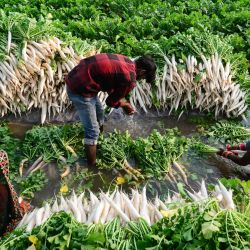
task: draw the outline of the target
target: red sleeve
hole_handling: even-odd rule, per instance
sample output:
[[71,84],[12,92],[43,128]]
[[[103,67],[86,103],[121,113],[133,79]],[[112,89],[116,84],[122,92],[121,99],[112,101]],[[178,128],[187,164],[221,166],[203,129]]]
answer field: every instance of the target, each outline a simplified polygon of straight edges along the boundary
[[136,86],[136,83],[131,83],[131,85],[129,86],[120,87],[116,89],[112,92],[111,92],[106,100],[106,102],[107,106],[117,108],[120,106],[120,100],[126,96],[127,96],[130,91]]

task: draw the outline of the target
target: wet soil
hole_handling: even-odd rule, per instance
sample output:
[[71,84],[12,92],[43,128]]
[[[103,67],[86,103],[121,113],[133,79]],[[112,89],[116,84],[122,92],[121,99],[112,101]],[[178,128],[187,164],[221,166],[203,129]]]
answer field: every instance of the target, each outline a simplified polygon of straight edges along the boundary
[[[167,128],[172,128],[176,127],[180,130],[182,134],[189,137],[197,133],[197,126],[191,122],[191,117],[200,117],[203,115],[193,112],[185,114],[178,120],[178,116],[168,116],[166,112],[150,111],[146,114],[139,112],[132,116],[127,116],[119,109],[113,111],[110,115],[106,116],[106,120],[104,126],[104,133],[112,132],[115,129],[124,131],[128,130],[133,137],[144,137],[150,134],[154,128],[162,132]],[[229,178],[236,177],[244,179],[249,179],[250,167],[242,168],[223,158],[215,155],[203,156],[195,156],[188,153],[182,157],[181,162],[189,174],[189,181],[192,188],[197,189],[198,185],[202,178],[211,183],[215,183],[218,178],[225,177]],[[44,170],[49,180],[45,188],[36,194],[32,202],[35,205],[40,205],[42,201],[53,197],[58,191],[60,187],[60,177],[58,169],[55,163],[50,163]],[[21,117],[15,117],[9,116],[4,118],[8,123],[10,129],[15,136],[21,139],[23,139],[27,130],[31,129],[33,125],[39,124],[40,118],[40,113],[37,111],[34,112]],[[157,193],[160,195],[165,193],[168,188],[174,190],[175,186],[165,180],[161,182],[153,179],[148,181],[148,186],[152,189],[152,194]],[[46,123],[66,123],[78,121],[78,116],[74,110],[68,110],[67,112],[51,119]],[[115,174],[110,171],[101,171],[102,177],[107,183],[111,183],[115,176]],[[99,189],[103,187],[103,182],[100,178],[96,178],[93,184],[93,191],[99,191]],[[86,168],[86,161],[82,158],[80,164],[82,168]],[[241,122],[246,125],[250,126],[250,118],[247,119],[249,120]]]

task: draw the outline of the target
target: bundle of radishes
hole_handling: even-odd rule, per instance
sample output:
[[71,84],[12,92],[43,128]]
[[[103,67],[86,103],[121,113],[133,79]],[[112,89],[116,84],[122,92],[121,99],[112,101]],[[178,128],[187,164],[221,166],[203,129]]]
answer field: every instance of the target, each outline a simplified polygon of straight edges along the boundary
[[69,42],[66,43],[54,36],[55,32],[49,22],[37,21],[19,13],[11,13],[7,16],[2,10],[0,13],[0,74],[0,115],[3,116],[9,113],[17,113],[26,112],[34,108],[41,108],[41,124],[45,121],[47,115],[55,114],[64,112],[69,103],[66,92],[66,86],[64,80],[64,75],[68,73],[73,67],[77,65],[82,58],[95,54],[95,46],[89,44],[83,41],[75,40],[71,46]]
[[28,41],[26,46],[22,51],[22,58],[18,60],[11,52],[7,55],[5,60],[0,63],[0,88],[1,92],[0,101],[0,107],[1,115],[4,116],[9,111],[15,114],[17,112],[21,114],[22,111],[28,111],[33,108],[41,108],[41,123],[43,123],[48,115],[64,112],[65,108],[69,105],[69,101],[67,97],[66,86],[64,80],[64,75],[68,73],[74,66],[76,66],[83,57],[83,55],[77,55],[71,46],[65,46],[62,41],[55,37],[46,40],[42,40],[38,42],[32,41]]
[[232,81],[233,73],[229,62],[224,65],[218,53],[208,58],[201,56],[202,62],[198,63],[198,60],[193,56],[189,55],[187,58],[185,63],[178,63],[173,55],[171,59],[165,57],[165,64],[163,74],[157,92],[157,96],[162,106],[166,108],[170,109],[170,113],[174,110],[191,107],[191,109],[198,109],[202,111],[214,112],[216,118],[219,114],[223,114],[229,117],[237,117],[241,115],[244,117],[244,113],[247,108],[245,97],[245,93],[240,89],[240,85]]
[[[146,192],[146,187],[144,187],[141,194],[136,190],[132,189],[132,195],[130,196],[121,191],[117,190],[110,194],[101,192],[99,198],[90,191],[90,200],[86,199],[83,193],[77,197],[74,191],[70,198],[64,198],[62,195],[59,202],[56,198],[53,204],[47,204],[40,208],[36,208],[32,211],[26,214],[25,215],[17,227],[27,226],[26,230],[30,231],[35,227],[42,224],[55,212],[64,211],[73,215],[77,221],[86,224],[99,223],[103,224],[118,216],[125,223],[142,218],[146,220],[151,225],[162,219],[164,215],[169,210],[168,205],[172,203],[185,203],[185,200],[178,193],[174,193],[172,197],[169,194],[167,200],[161,201],[157,196],[152,202],[147,199]],[[232,197],[232,190],[227,190],[221,182],[220,184],[215,186],[215,190],[211,195],[217,199],[221,207],[225,209],[234,209],[235,207]],[[206,202],[209,198],[208,193],[204,181],[202,181],[200,191],[192,193],[187,191],[191,199],[196,202]]]

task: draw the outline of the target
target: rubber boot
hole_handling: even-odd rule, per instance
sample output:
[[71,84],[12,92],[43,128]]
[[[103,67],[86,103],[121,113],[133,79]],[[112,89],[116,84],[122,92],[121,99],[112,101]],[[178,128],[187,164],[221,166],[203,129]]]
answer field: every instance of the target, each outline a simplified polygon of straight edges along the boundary
[[87,162],[89,167],[95,167],[96,165],[96,145],[86,145],[85,143],[85,147],[87,158]]

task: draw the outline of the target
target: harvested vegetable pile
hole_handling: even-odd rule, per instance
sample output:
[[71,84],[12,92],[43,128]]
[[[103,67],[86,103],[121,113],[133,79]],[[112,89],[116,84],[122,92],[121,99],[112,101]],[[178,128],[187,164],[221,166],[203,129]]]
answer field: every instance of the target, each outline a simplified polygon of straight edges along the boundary
[[75,124],[55,125],[51,125],[46,127],[38,126],[34,126],[31,130],[27,131],[24,139],[22,143],[22,151],[25,156],[30,160],[35,160],[41,156],[44,161],[58,160],[62,156],[67,159],[78,154],[83,154],[82,144],[83,132],[83,126],[79,123],[73,123]]
[[[134,177],[135,180],[142,177],[136,169],[137,169],[146,177],[164,178],[164,174],[168,173],[169,169],[171,166],[172,162],[177,161],[186,150],[187,152],[188,144],[188,138],[182,137],[177,129],[168,129],[162,134],[155,130],[146,138],[138,138],[133,140],[128,132],[123,134],[119,132],[110,133],[107,137],[102,136],[98,143],[98,166],[107,169],[113,169],[114,167],[119,170],[123,169]],[[128,162],[131,159],[135,159],[136,168],[132,168]]]
[[83,156],[83,144],[82,146],[83,130],[82,125],[78,123],[61,125],[53,125],[46,127],[35,126],[26,133],[24,140],[16,139],[11,133],[7,125],[3,123],[0,126],[0,147],[8,153],[9,159],[9,167],[10,171],[9,176],[13,183],[17,188],[18,193],[25,198],[33,198],[35,193],[43,188],[48,180],[43,171],[40,171],[51,162],[57,162],[61,169],[66,167],[66,171],[61,174],[63,178],[65,172],[70,173],[70,166],[74,164],[78,159],[79,156]]
[[187,138],[180,136],[178,129],[168,129],[162,134],[155,130],[145,139],[141,138],[136,139],[134,143],[133,150],[134,156],[138,163],[139,168],[140,168],[145,172],[147,176],[154,176],[159,178],[164,173],[168,172],[172,162],[177,161],[186,150],[187,150],[188,142]]
[[16,13],[12,13],[7,16],[2,10],[0,13],[0,31],[1,29],[0,38],[1,44],[0,49],[1,59],[0,90],[1,94],[0,101],[0,113],[2,117],[9,112],[16,114],[26,111],[26,112],[33,108],[41,108],[41,123],[44,123],[47,115],[50,117],[51,113],[54,115],[65,110],[69,103],[66,92],[66,86],[64,82],[64,75],[70,71],[75,66],[76,66],[83,57],[96,53],[95,48],[85,42],[79,42],[75,44],[75,49],[68,44],[64,43],[56,37],[51,35],[53,29],[50,23],[29,18],[22,14]]
[[[95,249],[99,247],[107,249],[143,249],[151,247],[159,249],[188,249],[193,248],[222,249],[231,248],[246,249],[250,247],[249,195],[244,193],[244,202],[236,200],[236,208],[229,205],[234,204],[232,200],[232,190],[227,190],[221,182],[215,186],[215,198],[209,198],[203,181],[200,191],[194,194],[201,196],[196,202],[189,202],[187,196],[185,199],[179,195],[175,195],[163,202],[157,196],[154,203],[147,202],[145,187],[140,195],[137,190],[132,190],[132,199],[124,193],[117,190],[111,195],[101,193],[100,200],[91,193],[90,201],[83,201],[83,195],[76,197],[74,192],[70,199],[61,198],[60,204],[54,203],[51,208],[48,203],[43,207],[35,210],[23,218],[22,225],[28,224],[27,228],[20,226],[0,241],[1,249],[24,249],[28,247],[35,249],[51,249],[58,248],[69,249],[80,248]],[[82,217],[77,217],[76,214],[82,214],[82,208],[89,208],[89,214],[85,213],[85,218],[89,219],[88,224],[82,223]],[[153,221],[144,220],[148,213],[149,219],[162,217],[157,222],[150,226]],[[135,211],[144,211],[144,215],[137,215]],[[74,209],[77,203],[79,209]],[[64,210],[57,214],[57,210]],[[140,206],[136,210],[136,204]],[[50,216],[51,211],[55,212]]]
[[190,148],[198,154],[204,154],[215,153],[219,152],[219,149],[204,143],[198,139],[196,138],[195,138],[191,140],[190,144]]
[[[19,0],[1,0],[0,6],[6,13],[15,12],[25,13],[30,17],[34,17],[38,20],[42,18],[51,20],[52,24],[55,24],[57,33],[70,32],[83,40],[90,39],[91,43],[97,40],[101,42],[105,51],[123,54],[134,57],[143,53],[146,51],[153,52],[152,44],[156,43],[169,55],[175,54],[177,58],[184,58],[189,54],[197,56],[203,54],[207,57],[215,53],[214,49],[228,62],[237,67],[237,82],[243,85],[246,78],[250,55],[248,39],[249,35],[248,31],[249,27],[248,19],[250,10],[248,1],[240,0],[229,0],[223,3],[211,1],[192,0],[192,2],[186,1],[179,1],[178,5],[175,1],[167,1],[156,0],[152,1],[124,0],[108,0],[104,3],[100,1],[86,0],[78,0],[76,3],[69,0],[62,2],[58,0],[50,0],[50,2],[23,0],[23,5],[19,5]],[[245,90],[249,89],[249,79],[246,83]]]
[[131,146],[133,142],[133,140],[128,132],[124,133],[115,130],[113,133],[109,133],[107,136],[101,135],[98,142],[98,156],[101,160],[98,161],[98,166],[102,168],[107,169],[115,167],[119,169],[123,168],[125,164],[125,162],[131,155]]
[[250,137],[250,132],[249,128],[244,127],[238,123],[234,122],[222,121],[220,121],[216,123],[216,124],[209,127],[205,134],[214,139],[222,141],[224,143],[231,143],[235,144],[235,143],[244,141]]
[[107,136],[101,135],[101,136],[98,142],[98,153],[97,166],[102,169],[111,169],[115,168],[119,170],[124,170],[128,174],[135,180],[138,181],[138,178],[144,179],[142,175],[139,171],[132,167],[130,165],[128,161],[133,155],[132,148],[134,142],[131,136],[128,132],[122,133],[115,130],[115,131]]
[[158,89],[157,96],[164,108],[169,108],[171,112],[179,108],[188,110],[188,108],[197,109],[201,111],[214,112],[216,118],[220,114],[226,115],[228,117],[237,117],[244,114],[247,109],[245,94],[240,88],[240,85],[233,82],[233,74],[229,61],[225,66],[223,63],[219,55],[217,53],[206,59],[205,56],[201,55],[202,62],[199,62],[194,56],[188,55],[185,63],[177,62],[174,55],[169,60],[165,55],[166,65],[165,63],[162,79]]
[[[157,178],[164,178],[164,176],[169,170],[171,164],[179,159],[183,153],[187,151],[189,140],[181,135],[177,129],[168,129],[162,134],[155,130],[146,138],[142,138],[132,139],[131,135],[127,132],[123,133],[117,131],[101,136],[98,142],[97,159],[97,166],[102,169],[115,169],[124,171],[136,181],[153,176]],[[27,131],[23,141],[17,141],[20,148],[17,159],[13,163],[11,160],[11,166],[19,165],[19,172],[21,176],[25,173],[30,174],[45,167],[49,162],[54,161],[68,167],[82,157],[84,152],[82,143],[83,133],[83,127],[78,123],[73,124],[57,125],[51,125],[46,127],[38,126],[34,126],[31,130]],[[10,156],[12,156],[11,152],[15,150],[14,156],[17,152],[17,147],[13,148],[12,146],[16,139],[10,140],[12,135],[8,134],[7,137],[1,137],[6,141],[7,145],[2,147],[6,152],[10,152]],[[132,167],[129,162],[134,159],[135,161],[135,167]],[[3,125],[2,130],[8,131],[7,127]],[[14,176],[17,172],[17,167],[13,171]]]
[[[53,204],[46,203],[43,207],[35,209],[25,215],[19,224],[18,227],[25,225],[27,226],[26,230],[31,231],[34,227],[42,224],[54,213],[62,211],[70,213],[75,217],[77,221],[86,224],[91,224],[106,223],[118,216],[119,216],[123,224],[137,219],[142,218],[150,225],[154,224],[163,217],[161,210],[168,210],[166,204],[177,202],[184,202],[184,201],[180,194],[175,193],[172,197],[168,195],[167,201],[162,201],[156,196],[154,202],[149,202],[146,193],[146,187],[144,187],[141,194],[136,190],[132,189],[132,193],[131,198],[122,191],[116,190],[112,194],[101,192],[98,200],[97,196],[90,191],[90,200],[86,199],[84,192],[77,196],[73,190],[72,197],[66,199],[61,195],[59,203],[57,198]],[[218,205],[222,208],[229,209],[235,209],[235,205],[232,196],[232,190],[227,190],[223,184],[219,181],[219,185],[215,185],[215,188],[211,195],[213,197],[218,201]],[[199,191],[192,193],[188,191],[186,192],[193,201],[203,202],[209,198],[208,191],[203,180]]]
[[[188,173],[185,163],[181,163],[182,155],[187,153],[190,148],[192,153],[205,154],[215,153],[219,150],[209,144],[216,142],[216,138],[221,135],[227,139],[230,134],[228,129],[224,136],[220,130],[214,138],[211,133],[207,139],[212,141],[206,144],[197,137],[191,139],[180,135],[180,132],[176,129],[168,129],[161,133],[155,130],[146,138],[140,138],[133,139],[128,132],[123,133],[116,131],[112,133],[102,135],[98,141],[97,154],[97,167],[100,169],[111,170],[115,170],[109,177],[109,181],[117,177],[116,182],[121,184],[126,183],[131,186],[135,185],[139,185],[152,178],[159,180],[165,180],[172,185],[181,182],[189,185]],[[46,127],[38,126],[34,126],[31,130],[27,131],[24,140],[17,140],[12,137],[6,125],[0,127],[2,148],[8,152],[10,157],[10,177],[16,184],[19,192],[27,198],[33,197],[35,192],[40,190],[44,186],[46,179],[36,171],[42,170],[51,163],[59,166],[59,171],[62,178],[74,172],[74,165],[78,170],[84,157],[85,159],[82,141],[83,135],[83,130],[81,124],[75,123],[76,124],[52,125]],[[234,130],[239,134],[239,129]],[[238,137],[233,137],[234,142]],[[71,182],[70,187],[75,185]],[[233,126],[229,123],[228,127]],[[210,131],[212,133],[213,126]],[[40,177],[36,180],[36,176]],[[87,185],[91,185],[92,181]]]

